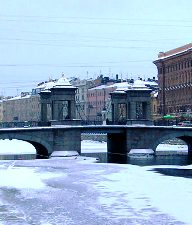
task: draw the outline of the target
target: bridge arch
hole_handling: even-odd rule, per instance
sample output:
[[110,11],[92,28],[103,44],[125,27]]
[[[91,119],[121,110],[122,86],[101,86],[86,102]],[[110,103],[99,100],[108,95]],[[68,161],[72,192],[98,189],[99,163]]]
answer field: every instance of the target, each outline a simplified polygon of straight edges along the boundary
[[191,132],[190,134],[183,134],[183,132],[175,132],[171,133],[171,132],[167,134],[162,134],[162,135],[157,137],[153,143],[153,148],[154,152],[156,152],[157,146],[162,143],[166,141],[166,140],[179,139],[185,142],[188,147],[188,154],[191,154],[192,148],[192,136]]
[[37,137],[31,137],[30,135],[22,134],[17,134],[3,133],[5,134],[0,134],[0,140],[4,140],[6,139],[11,140],[16,139],[14,140],[19,140],[27,142],[33,145],[36,151],[36,158],[39,159],[48,158],[52,151],[51,152],[51,147],[48,143],[41,139]]

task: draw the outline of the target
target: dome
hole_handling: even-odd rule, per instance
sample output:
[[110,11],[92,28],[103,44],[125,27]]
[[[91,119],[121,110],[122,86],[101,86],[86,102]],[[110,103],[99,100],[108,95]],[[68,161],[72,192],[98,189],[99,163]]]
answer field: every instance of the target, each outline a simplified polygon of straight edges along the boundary
[[133,87],[146,87],[144,83],[144,81],[140,80],[136,80],[133,85]]
[[123,92],[127,90],[132,86],[126,82],[121,82],[123,83],[117,83],[115,84],[116,88],[115,92]]
[[132,89],[148,89],[144,82],[145,81],[140,80],[136,80],[132,86]]
[[69,81],[66,77],[62,76],[62,77],[57,80],[59,81],[57,81],[55,86],[71,86],[70,82]]
[[72,86],[67,78],[63,75],[61,75],[63,76],[56,81],[54,86],[52,87],[55,88],[76,88]]

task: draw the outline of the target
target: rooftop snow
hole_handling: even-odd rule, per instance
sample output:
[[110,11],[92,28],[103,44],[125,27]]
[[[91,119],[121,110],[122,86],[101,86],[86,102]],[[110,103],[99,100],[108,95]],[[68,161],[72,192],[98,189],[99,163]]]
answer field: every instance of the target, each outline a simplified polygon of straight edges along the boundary
[[70,84],[69,80],[65,77],[64,76],[63,74],[62,77],[57,80],[59,81],[56,81],[55,85],[51,88],[76,88]]
[[178,50],[181,48],[171,50],[167,52],[162,53],[159,57],[158,55],[158,59],[154,61],[157,61],[163,59],[169,58],[173,56],[176,56],[182,53],[184,53],[190,50],[192,50],[192,43],[191,43],[185,46],[183,46],[183,50]]

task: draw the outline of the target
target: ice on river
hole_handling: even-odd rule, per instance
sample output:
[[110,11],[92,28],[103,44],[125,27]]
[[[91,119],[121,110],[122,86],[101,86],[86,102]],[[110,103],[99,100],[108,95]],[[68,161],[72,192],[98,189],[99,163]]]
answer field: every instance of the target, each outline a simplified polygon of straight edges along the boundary
[[[143,167],[132,165],[123,165],[103,163],[94,163],[92,160],[85,157],[74,157],[76,158],[64,159],[32,160],[4,161],[0,161],[0,224],[35,224],[43,225],[47,224],[86,225],[143,225],[141,224],[167,225],[192,224],[191,206],[192,198],[192,179],[182,177],[166,176],[152,170],[155,168],[184,169],[189,172],[192,170],[192,166],[167,166],[163,165],[159,166],[150,166]],[[94,145],[88,144],[90,148]]]
[[[99,164],[90,162],[85,164],[83,159],[65,159],[61,160],[53,159],[49,160],[17,161],[2,161],[0,164],[0,196],[2,200],[0,203],[0,220],[2,224],[6,224],[2,217],[1,208],[6,205],[10,205],[10,210],[13,206],[17,208],[17,213],[21,211],[20,218],[24,214],[22,224],[28,224],[32,221],[36,224],[62,224],[63,221],[72,221],[64,224],[82,224],[86,225],[109,224],[184,224],[192,224],[191,206],[192,198],[192,180],[186,178],[166,176],[150,171],[155,167],[142,167],[131,165]],[[67,218],[57,212],[58,207],[63,212],[68,212]],[[185,169],[192,170],[191,166],[185,167]],[[182,169],[181,165],[173,168]],[[53,213],[49,216],[50,209]],[[30,215],[30,220],[26,216]],[[37,213],[40,217],[36,218]],[[81,213],[81,219],[78,217]]]

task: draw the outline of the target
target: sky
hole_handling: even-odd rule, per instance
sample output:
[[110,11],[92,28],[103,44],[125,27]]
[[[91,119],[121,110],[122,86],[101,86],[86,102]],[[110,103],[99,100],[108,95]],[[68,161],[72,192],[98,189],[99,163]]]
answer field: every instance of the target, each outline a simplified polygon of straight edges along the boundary
[[82,79],[91,78],[95,78],[101,74],[115,78],[116,73],[123,78],[136,78],[141,77],[145,79],[157,76],[157,70],[153,63],[160,51],[166,51],[186,44],[191,43],[192,23],[192,13],[191,15],[192,2],[188,0],[136,0],[132,1],[122,0],[94,0],[90,1],[86,0],[5,0],[0,0],[0,91],[1,95],[16,95],[23,91],[30,91],[40,82],[53,78],[60,78],[63,73],[68,77],[78,77]]

